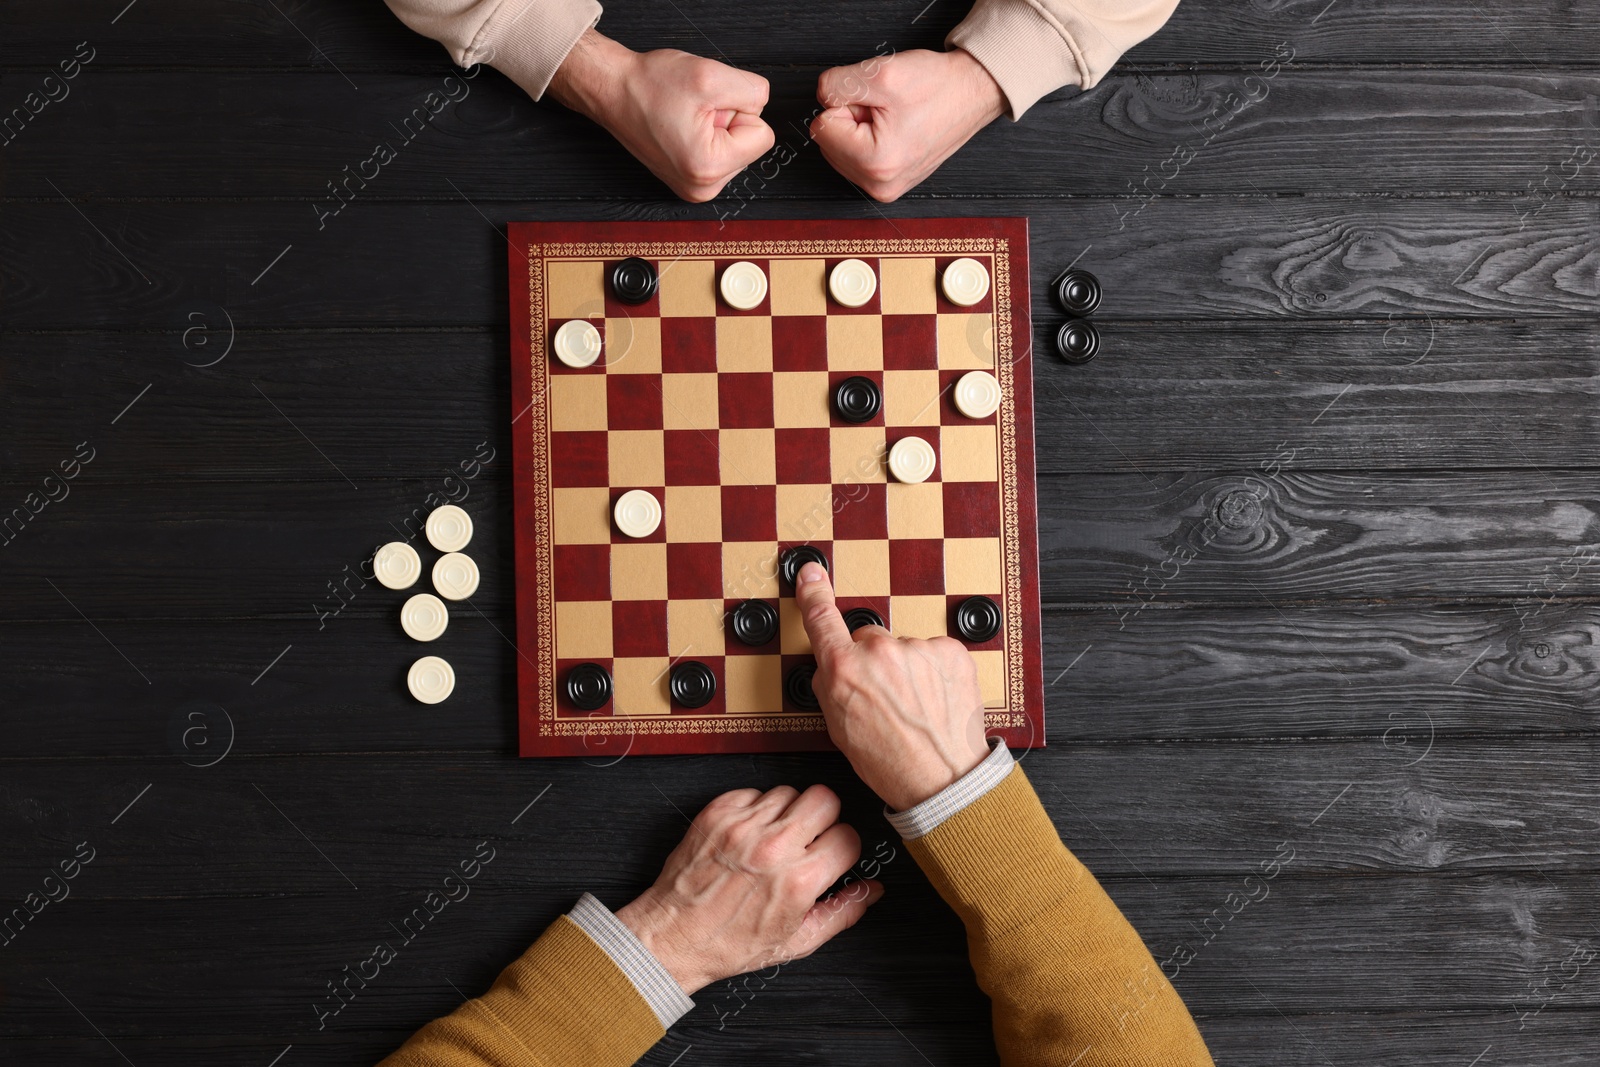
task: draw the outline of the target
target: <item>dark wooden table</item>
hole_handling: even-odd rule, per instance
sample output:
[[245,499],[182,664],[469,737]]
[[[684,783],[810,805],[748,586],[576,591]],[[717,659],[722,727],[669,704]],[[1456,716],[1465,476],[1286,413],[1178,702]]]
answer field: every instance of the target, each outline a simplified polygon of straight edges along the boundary
[[[585,888],[618,906],[647,883],[693,811],[724,788],[824,781],[839,790],[870,851],[895,838],[838,756],[515,759],[504,224],[509,220],[1022,214],[1032,219],[1035,307],[1048,274],[1076,258],[1104,280],[1103,355],[1083,368],[1036,361],[1050,747],[1025,762],[1065,839],[1103,880],[1186,997],[1221,1064],[1591,1064],[1600,1024],[1600,844],[1597,340],[1600,256],[1594,14],[1559,2],[1191,0],[1092,93],[1045,100],[1020,124],[997,124],[905,201],[880,210],[827,169],[802,134],[817,71],[882,50],[938,46],[960,3],[703,4],[618,0],[603,27],[633,46],[674,45],[745,65],[772,79],[774,124],[796,161],[708,207],[680,204],[594,128],[486,71],[333,216],[330,190],[452,74],[439,46],[408,33],[377,0],[51,0],[0,14],[0,110],[39,90],[57,96],[0,144],[0,544],[0,909],[41,908],[0,943],[0,1059],[12,1064],[366,1064],[479,990]],[[858,929],[747,993],[714,986],[644,1063],[993,1063],[986,1016],[957,925],[902,851],[884,870],[890,895]],[[455,497],[476,516],[483,590],[441,643],[461,679],[450,702],[426,708],[405,696],[397,595],[349,580],[361,558],[429,504]],[[397,928],[484,841],[495,858],[407,941]],[[397,954],[337,1015],[327,989],[382,943]],[[44,81],[78,54],[75,79]]]

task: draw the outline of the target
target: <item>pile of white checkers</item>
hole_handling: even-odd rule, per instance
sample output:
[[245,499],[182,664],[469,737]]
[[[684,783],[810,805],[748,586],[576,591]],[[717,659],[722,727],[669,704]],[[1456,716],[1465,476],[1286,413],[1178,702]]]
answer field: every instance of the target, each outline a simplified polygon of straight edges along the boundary
[[[462,508],[449,503],[430,512],[425,525],[426,538],[433,547],[443,553],[432,566],[431,579],[438,596],[424,592],[411,595],[401,608],[401,623],[406,635],[421,642],[433,642],[445,632],[450,616],[444,600],[461,601],[471,597],[479,587],[479,572],[474,560],[463,552],[473,534],[473,521]],[[407,542],[395,541],[381,546],[373,556],[373,570],[380,583],[391,590],[410,589],[421,577],[422,565],[418,552]],[[455,675],[452,666],[441,657],[429,655],[417,659],[408,670],[407,685],[412,695],[420,702],[434,704],[444,701],[454,691]]]

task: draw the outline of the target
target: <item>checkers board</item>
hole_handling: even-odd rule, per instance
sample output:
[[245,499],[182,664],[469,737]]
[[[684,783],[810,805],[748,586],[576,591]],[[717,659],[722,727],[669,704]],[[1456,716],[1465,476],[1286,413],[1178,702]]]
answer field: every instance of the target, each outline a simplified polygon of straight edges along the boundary
[[[520,753],[524,756],[732,752],[831,749],[821,714],[792,700],[784,679],[812,658],[779,558],[794,545],[811,544],[828,558],[840,608],[870,607],[895,635],[956,635],[955,608],[970,596],[986,596],[1000,608],[1002,624],[992,640],[965,643],[977,663],[988,731],[1017,748],[1044,745],[1026,218],[959,219],[672,222],[512,223],[509,236]],[[932,476],[919,484],[900,483],[888,472],[887,451],[906,435],[925,438],[938,456]],[[973,369],[990,372],[1000,384],[1000,408],[986,418],[968,418],[953,403],[952,385]],[[767,601],[779,617],[778,637],[756,648],[734,639],[729,612],[751,598]],[[978,260],[993,282],[978,304],[958,306],[940,288],[941,271],[959,257]],[[833,388],[849,377],[867,377],[880,389],[882,406],[868,422],[847,423],[830,403]],[[647,536],[627,537],[612,516],[618,497],[640,488],[660,501],[661,524]],[[759,266],[769,284],[757,307],[737,310],[718,291],[722,271],[742,260]],[[829,272],[845,258],[865,261],[878,283],[867,303],[847,308],[830,294]],[[600,355],[587,367],[570,367],[554,354],[556,331],[577,319],[599,331]],[[668,679],[675,665],[692,660],[708,667],[717,684],[710,701],[691,709],[676,702]],[[602,706],[585,711],[572,701],[563,680],[585,663],[601,666],[613,683]],[[648,262],[658,283],[641,303],[623,302],[609,279],[616,264],[633,256]]]

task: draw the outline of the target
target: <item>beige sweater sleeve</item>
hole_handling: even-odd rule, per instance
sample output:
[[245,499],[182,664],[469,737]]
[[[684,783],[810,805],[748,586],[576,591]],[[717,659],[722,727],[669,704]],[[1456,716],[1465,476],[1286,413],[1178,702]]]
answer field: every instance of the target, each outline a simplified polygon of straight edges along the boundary
[[977,0],[968,16],[947,36],[946,45],[965,49],[993,76],[1006,96],[1012,119],[1017,119],[1043,95],[1069,84],[1085,90],[1095,86],[1123,53],[1161,28],[1177,6],[1177,0]]
[[602,9],[598,0],[386,0],[390,8],[408,27],[445,45],[453,61],[464,67],[485,62],[507,75],[534,99],[541,98],[555,72],[584,32],[598,22]]

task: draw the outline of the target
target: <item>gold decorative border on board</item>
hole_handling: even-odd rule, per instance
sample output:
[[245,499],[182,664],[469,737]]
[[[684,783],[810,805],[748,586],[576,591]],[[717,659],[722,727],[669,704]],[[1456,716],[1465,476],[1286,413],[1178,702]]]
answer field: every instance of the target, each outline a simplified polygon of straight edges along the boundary
[[1009,240],[997,238],[932,238],[873,240],[835,239],[785,241],[677,242],[584,242],[530,243],[527,250],[530,323],[530,402],[527,411],[533,458],[532,483],[536,553],[537,645],[535,649],[540,736],[644,735],[766,732],[779,733],[824,731],[827,725],[820,715],[777,712],[711,716],[556,716],[555,625],[549,395],[549,362],[546,339],[545,266],[546,260],[626,257],[705,258],[838,255],[906,255],[918,253],[989,253],[993,258],[995,369],[1003,393],[999,421],[1006,614],[1007,709],[985,712],[985,728],[1000,729],[1025,726],[1026,667],[1020,628],[1014,621],[1022,619],[1022,582],[1012,330],[1012,305]]

